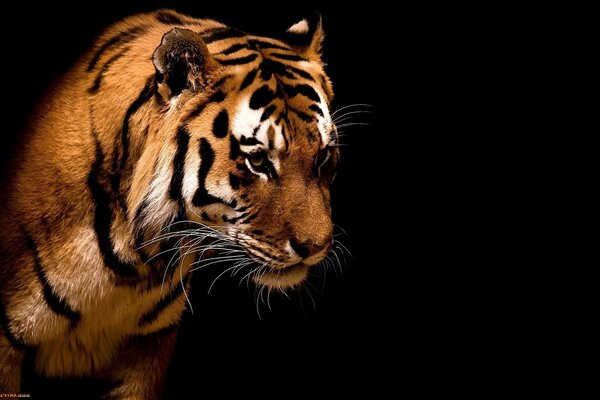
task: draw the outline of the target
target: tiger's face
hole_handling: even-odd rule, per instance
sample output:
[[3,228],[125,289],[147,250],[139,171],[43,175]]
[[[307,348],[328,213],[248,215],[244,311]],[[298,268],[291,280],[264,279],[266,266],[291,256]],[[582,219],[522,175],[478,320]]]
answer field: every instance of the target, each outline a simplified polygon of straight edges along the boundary
[[[262,71],[243,69],[236,78],[225,84],[237,87],[248,76],[256,75],[253,82],[242,90],[230,95],[220,104],[212,104],[203,117],[189,123],[190,136],[198,139],[200,160],[199,175],[202,184],[192,197],[191,206],[204,225],[223,225],[237,243],[241,244],[255,261],[266,266],[258,282],[271,286],[284,286],[296,284],[306,277],[309,266],[320,262],[329,251],[332,243],[332,226],[330,200],[330,187],[338,157],[334,133],[323,89],[305,82],[298,84],[310,97],[304,95],[286,96],[285,87],[272,73],[270,78]],[[212,138],[206,138],[204,133],[212,131]]]
[[328,78],[324,74],[321,62],[273,40],[247,38],[244,43],[225,43],[215,50],[211,47],[211,56],[216,63],[211,78],[195,84],[204,85],[204,90],[181,94],[182,103],[176,116],[178,151],[184,146],[186,151],[181,153],[183,172],[181,187],[188,217],[208,226],[219,226],[234,242],[243,247],[253,261],[263,268],[253,277],[257,283],[278,289],[297,285],[307,277],[310,267],[320,262],[328,254],[333,242],[333,225],[331,217],[330,190],[338,158],[337,136],[329,109],[332,92]]

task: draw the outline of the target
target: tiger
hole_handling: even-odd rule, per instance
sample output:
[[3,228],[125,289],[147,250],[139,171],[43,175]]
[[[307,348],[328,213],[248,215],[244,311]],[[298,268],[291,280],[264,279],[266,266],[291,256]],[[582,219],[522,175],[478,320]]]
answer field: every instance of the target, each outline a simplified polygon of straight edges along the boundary
[[302,20],[277,37],[255,36],[211,19],[198,19],[167,9],[129,16],[106,29],[65,74],[59,77],[40,101],[22,135],[19,149],[15,151],[0,209],[0,295],[0,393],[17,393],[21,390],[24,359],[32,357],[36,376],[53,378],[92,377],[113,382],[107,399],[160,399],[193,271],[197,263],[215,258],[222,249],[244,255],[249,277],[259,287],[281,292],[302,285],[312,268],[326,258],[334,242],[330,191],[339,159],[338,136],[332,116],[333,87],[322,60],[323,29],[320,15]]

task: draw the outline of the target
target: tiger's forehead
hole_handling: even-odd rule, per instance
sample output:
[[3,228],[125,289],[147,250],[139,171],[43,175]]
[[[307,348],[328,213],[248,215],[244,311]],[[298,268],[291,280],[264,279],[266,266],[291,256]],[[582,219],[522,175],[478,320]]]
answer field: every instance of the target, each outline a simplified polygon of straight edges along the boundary
[[[262,86],[250,92],[239,97],[233,106],[232,113],[231,134],[235,136],[242,146],[257,147],[269,150],[287,151],[292,141],[305,140],[312,142],[317,142],[320,148],[329,145],[332,125],[327,103],[321,97],[318,102],[312,102],[309,106],[298,104],[290,99],[276,97],[264,104],[257,104],[254,100],[264,86]],[[314,109],[318,108],[319,113],[312,111],[310,107]],[[300,102],[307,103],[305,99]],[[292,124],[292,120],[298,122]]]
[[[296,54],[286,45],[270,39],[249,36],[224,43],[215,49],[214,57],[224,68],[224,75],[232,77],[227,83],[228,91],[234,91],[229,103],[230,133],[237,138],[242,146],[256,146],[264,149],[286,151],[292,140],[303,137],[310,141],[318,141],[320,147],[325,147],[331,141],[332,124],[327,97],[322,86],[318,82],[325,80],[321,63],[308,60]],[[290,127],[291,120],[300,122]]]

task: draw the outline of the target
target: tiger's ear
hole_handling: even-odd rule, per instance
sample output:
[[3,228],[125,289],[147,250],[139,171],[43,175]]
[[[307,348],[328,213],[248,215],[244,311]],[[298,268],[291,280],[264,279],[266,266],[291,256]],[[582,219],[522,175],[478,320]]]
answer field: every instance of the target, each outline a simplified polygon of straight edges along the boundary
[[174,28],[162,37],[161,43],[153,53],[153,62],[155,67],[159,93],[165,98],[169,99],[180,94],[185,89],[196,92],[205,86],[208,78],[218,65],[210,54],[206,45],[198,33],[185,29]]
[[299,53],[309,59],[316,60],[320,59],[321,53],[321,49],[324,37],[324,34],[322,26],[322,18],[320,13],[315,13],[312,17],[303,19],[289,27],[285,34],[284,40],[290,45]]

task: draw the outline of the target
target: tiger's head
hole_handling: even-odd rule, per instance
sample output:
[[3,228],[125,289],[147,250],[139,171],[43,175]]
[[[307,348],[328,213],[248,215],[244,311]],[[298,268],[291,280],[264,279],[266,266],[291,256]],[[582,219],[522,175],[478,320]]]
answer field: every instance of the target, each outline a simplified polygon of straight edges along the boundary
[[217,26],[199,34],[185,29],[175,28],[164,35],[153,56],[157,82],[157,95],[164,108],[165,141],[159,157],[165,168],[173,170],[168,191],[169,204],[177,204],[184,217],[206,225],[223,229],[262,269],[253,277],[257,283],[276,289],[284,289],[299,284],[307,277],[310,267],[320,262],[329,252],[333,243],[330,191],[338,158],[336,130],[328,108],[333,96],[330,79],[325,75],[320,56],[322,33],[320,18],[314,24],[304,20],[290,28],[285,41],[249,35],[223,26]]

